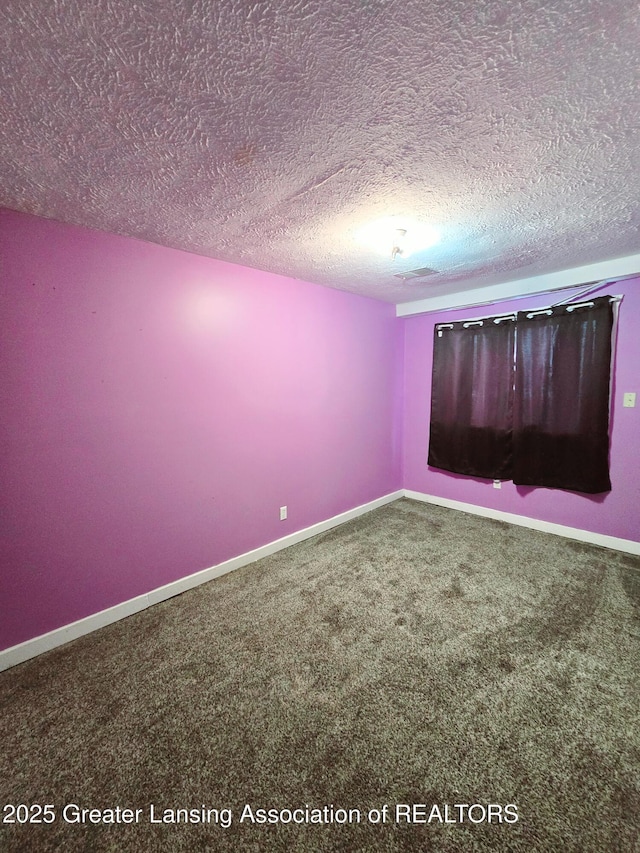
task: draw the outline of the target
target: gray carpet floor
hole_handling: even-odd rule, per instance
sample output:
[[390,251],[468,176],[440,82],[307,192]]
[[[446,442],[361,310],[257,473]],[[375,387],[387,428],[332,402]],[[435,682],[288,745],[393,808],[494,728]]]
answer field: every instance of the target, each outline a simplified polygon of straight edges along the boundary
[[[524,851],[592,853],[640,851],[640,742],[638,672],[640,657],[640,558],[481,518],[403,499],[0,674],[0,804],[3,819],[52,821],[0,823],[1,851]],[[125,816],[137,816],[135,823],[105,823]]]

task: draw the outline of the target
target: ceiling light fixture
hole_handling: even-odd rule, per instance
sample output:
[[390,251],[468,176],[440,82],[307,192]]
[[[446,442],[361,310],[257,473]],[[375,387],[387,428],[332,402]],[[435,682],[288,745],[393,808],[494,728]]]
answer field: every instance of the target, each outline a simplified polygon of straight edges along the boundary
[[395,237],[394,244],[392,247],[391,254],[392,260],[395,260],[398,254],[402,255],[404,253],[404,249],[405,239],[407,234],[407,230],[403,228],[398,228],[395,232]]
[[436,244],[440,239],[439,234],[433,227],[419,222],[399,217],[387,217],[375,221],[360,228],[355,235],[357,242],[364,247],[384,257],[395,259],[399,256],[404,259],[415,253],[425,250]]

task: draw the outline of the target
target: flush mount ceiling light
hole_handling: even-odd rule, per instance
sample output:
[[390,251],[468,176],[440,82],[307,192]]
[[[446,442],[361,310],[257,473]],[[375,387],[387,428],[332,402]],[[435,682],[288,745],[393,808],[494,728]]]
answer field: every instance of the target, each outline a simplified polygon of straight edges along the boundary
[[356,233],[356,239],[359,244],[377,254],[394,259],[399,256],[404,259],[415,253],[429,248],[439,242],[439,234],[432,226],[404,218],[398,217],[388,217],[374,221],[360,228]]

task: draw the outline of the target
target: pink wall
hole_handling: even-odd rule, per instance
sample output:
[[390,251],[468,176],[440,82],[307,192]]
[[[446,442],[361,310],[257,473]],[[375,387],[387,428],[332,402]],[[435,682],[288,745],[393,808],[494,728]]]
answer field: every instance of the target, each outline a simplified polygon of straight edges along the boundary
[[[587,496],[556,490],[515,486],[510,482],[503,483],[501,490],[495,490],[490,482],[447,473],[427,467],[427,455],[430,409],[433,332],[436,323],[545,306],[564,299],[570,292],[555,292],[481,308],[467,309],[415,316],[405,319],[405,357],[403,485],[406,489],[599,533],[636,541],[640,540],[640,355],[640,278],[617,283],[597,292],[599,296],[608,293],[625,294],[620,308],[614,379],[614,398],[610,461],[611,467],[612,491],[605,496]],[[622,396],[627,391],[638,392],[638,408],[622,408]]]
[[[640,408],[623,409],[622,392],[640,390],[640,278],[610,286],[609,292],[623,293],[616,355],[611,457],[613,491],[596,497],[505,484],[499,492],[488,483],[427,468],[427,454],[433,325],[444,320],[544,305],[563,297],[557,293],[492,306],[398,319],[388,304],[130,239],[0,209],[0,307],[3,329],[0,339],[0,493],[3,506],[0,533],[0,650],[44,633],[252,549],[404,486],[416,491],[637,541],[640,537]],[[289,520],[280,523],[277,509],[288,504]]]
[[[392,305],[110,234],[83,229],[5,210],[0,212],[1,305],[2,323],[0,389],[2,460],[0,648],[11,646],[254,548],[400,488],[400,439],[396,417],[402,329]],[[287,504],[289,520],[279,522],[279,506]]]

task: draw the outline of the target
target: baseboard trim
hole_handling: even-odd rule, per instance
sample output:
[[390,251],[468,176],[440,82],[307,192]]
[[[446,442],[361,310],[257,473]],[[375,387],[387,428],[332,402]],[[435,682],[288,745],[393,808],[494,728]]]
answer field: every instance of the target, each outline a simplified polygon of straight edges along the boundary
[[449,508],[530,528],[536,530],[591,544],[597,545],[635,555],[640,555],[640,542],[624,539],[558,524],[535,519],[524,516],[449,499],[410,490],[404,490],[404,497]]
[[200,571],[104,610],[19,644],[0,651],[0,671],[5,670],[87,634],[99,629],[202,584],[333,528],[403,497],[403,489],[384,496],[271,542],[212,567]]

